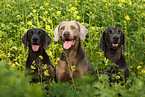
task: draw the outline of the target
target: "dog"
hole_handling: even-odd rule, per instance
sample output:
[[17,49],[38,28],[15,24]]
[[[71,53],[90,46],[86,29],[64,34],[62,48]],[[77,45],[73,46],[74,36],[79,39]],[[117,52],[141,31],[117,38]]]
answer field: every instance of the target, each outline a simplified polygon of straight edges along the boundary
[[[128,78],[129,76],[129,69],[127,64],[125,60],[125,58],[122,54],[122,47],[121,47],[123,44],[123,51],[126,52],[126,44],[125,35],[120,27],[108,27],[108,29],[107,27],[103,33],[102,34],[102,38],[101,36],[99,46],[101,49],[103,53],[104,51],[104,56],[108,59],[110,60],[117,65],[117,68],[111,67],[111,71],[107,72],[110,73],[112,73],[112,70],[114,73],[114,70],[117,74],[119,71],[119,70],[123,69],[123,75],[126,81],[127,76]],[[110,81],[113,81],[113,79],[109,76]],[[111,75],[112,77],[112,74],[108,74]]]
[[[54,40],[57,41],[60,39],[63,45],[63,51],[60,57],[58,65],[56,71],[56,79],[61,82],[68,82],[72,81],[76,78],[83,78],[86,72],[87,75],[91,74],[96,76],[96,74],[86,55],[86,54],[81,45],[81,40],[85,40],[86,36],[88,32],[88,29],[83,26],[83,25],[78,22],[74,21],[63,21],[55,28],[54,33]],[[71,68],[72,66],[75,67],[75,70],[72,70]]]
[[50,79],[54,79],[55,77],[55,69],[53,65],[52,65],[50,60],[49,57],[45,51],[46,48],[47,50],[47,46],[51,43],[52,39],[50,37],[44,30],[37,28],[32,28],[34,29],[29,29],[24,35],[21,40],[22,40],[23,45],[24,43],[24,48],[26,49],[28,45],[29,49],[29,53],[26,63],[26,69],[28,69],[29,73],[31,69],[32,70],[31,66],[34,66],[33,72],[34,71],[32,75],[34,75],[33,81],[31,82],[41,82],[45,81],[47,83]]

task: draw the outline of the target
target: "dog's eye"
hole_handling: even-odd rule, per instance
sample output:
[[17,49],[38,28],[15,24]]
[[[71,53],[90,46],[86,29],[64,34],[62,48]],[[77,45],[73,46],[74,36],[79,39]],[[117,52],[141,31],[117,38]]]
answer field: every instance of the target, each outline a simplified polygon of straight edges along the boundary
[[32,31],[28,33],[30,34],[28,35],[33,35],[33,31]]
[[64,30],[66,28],[64,26],[60,28],[60,30]]
[[118,30],[118,34],[121,34],[121,32],[122,31]]
[[110,34],[112,34],[112,30],[111,30],[107,32]]
[[38,31],[38,34],[41,35],[42,34],[41,31]]
[[73,26],[71,26],[69,27],[73,30],[77,29]]

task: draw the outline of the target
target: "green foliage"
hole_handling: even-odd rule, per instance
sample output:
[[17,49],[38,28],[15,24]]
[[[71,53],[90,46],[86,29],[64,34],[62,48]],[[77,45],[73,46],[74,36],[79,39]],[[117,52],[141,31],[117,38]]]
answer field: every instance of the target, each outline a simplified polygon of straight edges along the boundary
[[10,69],[7,69],[5,66],[4,62],[1,62],[0,65],[0,97],[42,97],[45,93],[44,89],[43,91],[40,85],[30,85],[30,78],[25,78],[25,73],[23,72],[18,72],[13,69],[14,70]]
[[[8,97],[15,96],[19,97],[24,96],[29,96],[34,97],[31,95],[42,96],[47,96],[41,89],[45,87],[40,84],[35,84],[29,85],[29,78],[25,78],[24,73],[26,60],[28,53],[28,49],[25,50],[21,40],[22,37],[28,29],[33,28],[42,28],[51,36],[53,41],[53,31],[56,26],[62,21],[67,21],[74,20],[79,22],[85,26],[89,31],[86,40],[82,41],[82,45],[87,54],[88,57],[95,70],[98,71],[98,67],[105,68],[106,66],[102,62],[103,59],[106,63],[106,60],[99,47],[99,41],[103,31],[110,26],[116,26],[121,27],[125,34],[126,38],[127,51],[124,55],[131,71],[131,75],[125,85],[115,84],[110,85],[108,82],[108,76],[104,74],[99,76],[99,82],[90,79],[90,81],[86,80],[78,80],[72,85],[65,83],[50,83],[51,88],[48,92],[48,96],[90,96],[116,96],[121,95],[126,97],[131,96],[145,96],[145,90],[144,92],[145,82],[145,66],[144,68],[145,60],[145,11],[145,1],[143,0],[86,0],[76,0],[72,1],[64,0],[1,0],[0,3],[0,41],[0,75],[0,97]],[[52,41],[52,43],[48,47],[46,51],[50,58],[52,63],[56,68],[62,49],[61,42],[56,42]]]

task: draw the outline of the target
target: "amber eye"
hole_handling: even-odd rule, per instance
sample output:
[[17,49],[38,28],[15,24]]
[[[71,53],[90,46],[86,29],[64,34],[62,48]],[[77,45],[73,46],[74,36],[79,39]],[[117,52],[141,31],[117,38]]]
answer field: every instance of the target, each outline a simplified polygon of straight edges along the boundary
[[65,28],[65,26],[64,26],[60,28],[60,30],[64,30]]
[[73,30],[77,29],[73,26],[71,26],[69,27]]
[[118,30],[118,34],[121,34],[121,32],[122,31]]
[[38,34],[41,35],[42,34],[41,31],[38,31]]
[[112,34],[112,30],[111,30],[107,32],[110,34]]

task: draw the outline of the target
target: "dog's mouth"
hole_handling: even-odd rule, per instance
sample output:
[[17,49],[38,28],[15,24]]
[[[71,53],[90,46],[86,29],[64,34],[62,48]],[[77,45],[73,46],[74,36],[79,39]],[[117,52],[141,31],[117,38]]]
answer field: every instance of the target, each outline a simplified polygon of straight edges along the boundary
[[40,46],[41,45],[32,45],[32,50],[34,51],[38,51]]
[[74,44],[75,46],[76,40],[76,38],[72,39],[66,38],[64,39],[62,39],[63,47],[64,49],[68,49],[72,47]]
[[113,47],[117,47],[118,45],[118,43],[113,43],[112,45]]
[[117,43],[112,43],[112,47],[116,48],[116,46],[117,48],[119,44]]

